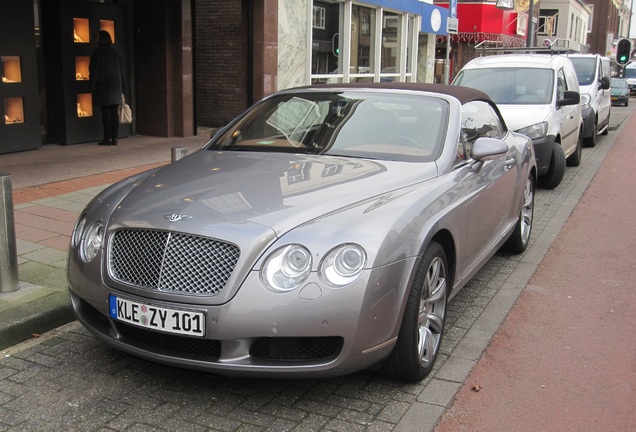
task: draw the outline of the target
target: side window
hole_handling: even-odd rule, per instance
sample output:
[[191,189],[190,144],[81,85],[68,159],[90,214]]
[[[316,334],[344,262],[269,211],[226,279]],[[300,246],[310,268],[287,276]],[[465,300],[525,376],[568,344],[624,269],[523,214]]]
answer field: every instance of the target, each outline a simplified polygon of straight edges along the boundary
[[559,69],[557,76],[557,86],[558,98],[561,99],[564,97],[564,93],[568,90],[568,86],[564,71],[563,69]]
[[471,158],[471,149],[476,140],[481,137],[499,138],[502,139],[506,132],[499,116],[490,104],[484,101],[471,101],[462,106],[462,110],[461,123],[462,127],[460,140],[457,153],[458,163],[460,163]]

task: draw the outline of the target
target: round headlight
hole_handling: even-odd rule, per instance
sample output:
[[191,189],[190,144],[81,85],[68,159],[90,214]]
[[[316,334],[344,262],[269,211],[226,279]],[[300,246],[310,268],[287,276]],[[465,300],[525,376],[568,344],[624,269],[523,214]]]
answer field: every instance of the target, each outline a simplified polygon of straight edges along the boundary
[[86,262],[91,262],[95,258],[102,246],[104,233],[104,228],[103,224],[96,222],[91,225],[87,228],[85,234],[81,238],[81,245],[80,250],[82,259]]
[[361,246],[354,244],[343,244],[330,251],[323,260],[320,267],[320,276],[324,282],[334,287],[342,287],[355,281],[365,268],[366,260],[366,254],[364,250]]
[[300,245],[289,245],[278,249],[271,254],[265,262],[261,271],[261,279],[266,286],[271,290],[275,292],[285,292],[293,290],[299,287],[308,277],[311,271],[312,259],[310,252],[304,247]]

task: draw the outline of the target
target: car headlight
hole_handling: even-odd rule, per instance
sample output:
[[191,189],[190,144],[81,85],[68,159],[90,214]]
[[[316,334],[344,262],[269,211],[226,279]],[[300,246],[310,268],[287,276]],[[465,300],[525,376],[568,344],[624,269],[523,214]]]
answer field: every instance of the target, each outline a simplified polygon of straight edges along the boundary
[[321,263],[319,271],[321,279],[327,284],[333,287],[342,287],[355,281],[365,268],[366,260],[366,254],[363,248],[356,244],[343,244],[331,250],[325,257]]
[[588,93],[582,93],[580,97],[581,105],[582,105],[582,109],[586,109],[590,107],[591,97]]
[[83,234],[78,234],[81,236],[80,249],[80,253],[81,257],[85,262],[89,263],[95,258],[102,246],[104,237],[104,228],[103,224],[99,222],[95,222],[88,227]]
[[542,122],[518,130],[517,132],[526,136],[531,139],[539,139],[545,137],[547,134],[548,126],[548,122]]
[[275,292],[287,292],[298,288],[308,277],[311,271],[312,263],[312,257],[309,251],[305,247],[296,244],[292,244],[279,248],[270,255],[265,262],[261,270],[261,279],[267,288]]
[[75,248],[79,246],[81,239],[87,220],[86,215],[82,215],[77,222],[72,234],[71,241],[71,245]]

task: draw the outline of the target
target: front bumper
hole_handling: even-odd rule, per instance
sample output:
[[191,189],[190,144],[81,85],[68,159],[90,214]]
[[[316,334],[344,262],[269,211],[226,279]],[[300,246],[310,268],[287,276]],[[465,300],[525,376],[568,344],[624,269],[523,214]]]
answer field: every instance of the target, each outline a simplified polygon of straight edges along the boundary
[[[324,377],[337,376],[373,367],[390,354],[397,339],[405,295],[410,287],[409,277],[415,261],[409,259],[378,269],[366,271],[361,278],[348,287],[336,289],[326,288],[310,278],[305,287],[289,293],[273,294],[260,287],[258,272],[251,272],[233,299],[224,304],[215,306],[151,299],[133,295],[102,285],[90,289],[70,287],[70,296],[73,310],[79,321],[101,340],[118,349],[149,360],[168,365],[235,376],[274,377]],[[162,307],[202,311],[206,318],[205,337],[199,338],[164,333],[121,322],[109,316],[109,293],[136,301]]]

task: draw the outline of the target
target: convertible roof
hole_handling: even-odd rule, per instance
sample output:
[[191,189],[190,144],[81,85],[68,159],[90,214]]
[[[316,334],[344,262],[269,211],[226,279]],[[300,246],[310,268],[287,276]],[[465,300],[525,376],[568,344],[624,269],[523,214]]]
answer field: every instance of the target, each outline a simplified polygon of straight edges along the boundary
[[485,93],[479,90],[467,87],[438,84],[422,83],[383,82],[382,82],[359,82],[355,83],[323,84],[296,88],[292,90],[311,89],[319,90],[322,89],[371,89],[402,90],[417,91],[437,93],[448,95],[457,99],[463,104],[470,101],[477,100],[482,100],[492,102],[491,98]]

